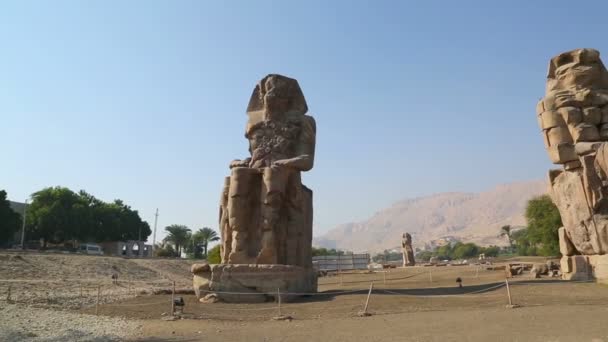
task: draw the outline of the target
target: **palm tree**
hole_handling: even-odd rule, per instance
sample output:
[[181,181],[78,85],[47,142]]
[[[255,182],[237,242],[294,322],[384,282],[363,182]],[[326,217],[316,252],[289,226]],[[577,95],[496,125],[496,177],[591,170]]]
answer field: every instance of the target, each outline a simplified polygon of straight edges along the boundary
[[204,253],[205,258],[207,257],[208,249],[208,244],[211,242],[217,241],[220,239],[216,231],[212,229],[207,227],[203,227],[203,228],[199,230],[192,234],[192,238],[194,246],[202,245]]
[[512,237],[512,230],[510,225],[506,225],[501,227],[501,232],[500,236],[505,236],[508,238],[509,246],[509,247],[511,251],[513,250]]
[[163,241],[168,242],[174,244],[176,253],[179,258],[181,255],[181,247],[185,245],[189,241],[191,237],[190,230],[187,226],[183,225],[174,225],[176,224],[165,227],[165,231],[169,233],[168,234]]

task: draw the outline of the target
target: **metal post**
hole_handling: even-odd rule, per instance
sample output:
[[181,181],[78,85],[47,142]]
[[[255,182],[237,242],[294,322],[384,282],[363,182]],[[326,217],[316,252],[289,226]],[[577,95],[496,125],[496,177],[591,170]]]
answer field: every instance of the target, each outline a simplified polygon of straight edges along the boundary
[[173,281],[172,291],[171,302],[171,315],[173,316],[175,312],[175,300],[174,302],[175,296],[175,281]]
[[338,272],[340,283],[341,286],[343,282],[342,282],[341,265],[340,259],[340,255],[338,253],[338,260],[337,258],[338,262],[337,260],[338,266]]
[[100,291],[101,293],[100,287],[102,286],[98,285],[97,290],[97,297],[95,311],[95,315],[98,315],[99,306],[100,298]]
[[281,307],[281,301],[280,288],[277,288],[277,293],[278,309],[278,316],[280,317],[282,316]]
[[22,225],[21,244],[21,249],[24,250],[25,250],[25,244],[24,246],[25,236],[25,228],[26,222],[27,204],[28,200],[26,198],[24,205],[24,210],[22,220]]
[[373,288],[373,283],[374,282],[370,283],[370,287],[369,290],[364,307],[362,311],[360,311],[358,315],[363,317],[366,316],[370,316],[370,315],[367,311],[369,303],[369,302]]
[[7,291],[7,295],[6,299],[7,303],[11,303],[11,285],[9,285]]
[[152,248],[153,252],[155,250],[156,234],[157,225],[158,213],[158,208],[156,209],[155,218],[153,234],[153,241]]
[[508,296],[509,306],[513,306],[512,301],[512,300],[509,284],[508,278],[505,279],[507,292]]

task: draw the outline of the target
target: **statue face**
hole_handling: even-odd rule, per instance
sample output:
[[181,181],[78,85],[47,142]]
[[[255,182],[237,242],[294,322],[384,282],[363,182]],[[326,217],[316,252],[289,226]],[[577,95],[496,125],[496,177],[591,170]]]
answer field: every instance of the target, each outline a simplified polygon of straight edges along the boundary
[[568,87],[577,86],[586,88],[590,88],[602,82],[604,70],[599,59],[599,54],[585,51],[576,51],[563,54],[554,59],[555,75],[555,79],[564,87]]
[[272,113],[280,114],[286,112],[288,108],[289,102],[287,91],[287,85],[284,81],[279,78],[271,77],[267,79],[265,86],[264,102],[264,106],[267,112]]

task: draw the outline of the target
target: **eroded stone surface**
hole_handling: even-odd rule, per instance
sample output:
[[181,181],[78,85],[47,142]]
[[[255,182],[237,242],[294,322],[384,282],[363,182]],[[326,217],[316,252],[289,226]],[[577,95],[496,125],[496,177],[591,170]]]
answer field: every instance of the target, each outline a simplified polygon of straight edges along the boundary
[[551,59],[548,72],[545,97],[537,104],[536,111],[544,142],[552,162],[563,165],[563,170],[551,170],[549,174],[552,198],[559,210],[564,227],[559,230],[560,244],[560,251],[564,257],[561,263],[564,278],[579,278],[588,271],[589,261],[584,256],[605,255],[608,251],[608,143],[608,72],[601,60],[599,52],[593,49],[579,49],[563,53]]
[[219,224],[221,233],[220,255],[222,264],[210,266],[192,266],[193,284],[199,298],[208,293],[215,293],[219,299],[229,302],[257,302],[269,300],[278,290],[288,293],[309,293],[317,291],[317,278],[312,266],[312,191],[301,183],[301,172],[312,170],[314,162],[316,133],[316,121],[305,113],[309,110],[297,80],[272,73],[263,78],[254,89],[247,108],[248,119],[244,135],[248,139],[250,156],[242,160],[234,160],[230,163],[231,175],[225,178],[220,198]]
[[225,180],[220,202],[221,252],[222,264],[279,264],[312,267],[311,249],[312,239],[312,191],[301,184],[301,172],[310,170],[313,166],[315,150],[316,126],[314,119],[306,114],[308,108],[301,90],[296,80],[284,76],[272,74],[263,78],[254,89],[247,109],[248,119],[244,136],[249,140],[250,156],[243,160],[235,160],[230,163],[231,173]]
[[209,291],[216,293],[225,302],[262,302],[276,299],[280,290],[281,301],[289,301],[301,294],[317,292],[317,275],[313,269],[289,265],[266,265],[260,264],[256,265],[238,264],[220,264],[213,267],[211,280],[209,284]]
[[580,255],[573,256],[563,256],[560,262],[562,269],[562,278],[566,280],[573,280],[580,281],[589,280],[593,278],[592,267],[590,260],[588,256]]

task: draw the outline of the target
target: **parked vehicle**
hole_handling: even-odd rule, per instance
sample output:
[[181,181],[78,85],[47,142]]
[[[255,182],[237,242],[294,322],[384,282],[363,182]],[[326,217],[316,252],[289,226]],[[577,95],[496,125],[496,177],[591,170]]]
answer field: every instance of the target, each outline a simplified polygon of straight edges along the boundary
[[80,244],[78,252],[80,253],[92,255],[103,255],[103,251],[101,247],[99,245],[93,244]]

